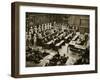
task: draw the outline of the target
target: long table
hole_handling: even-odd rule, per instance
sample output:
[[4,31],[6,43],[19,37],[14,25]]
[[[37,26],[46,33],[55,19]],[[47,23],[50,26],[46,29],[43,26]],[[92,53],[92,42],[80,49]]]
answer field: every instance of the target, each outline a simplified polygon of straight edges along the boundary
[[46,43],[47,44],[49,45],[53,43],[56,39],[55,39],[53,40],[52,40]]
[[61,45],[64,41],[65,40],[61,40],[60,42],[55,45],[57,47]]
[[64,38],[67,39],[72,35],[72,33],[68,35]]

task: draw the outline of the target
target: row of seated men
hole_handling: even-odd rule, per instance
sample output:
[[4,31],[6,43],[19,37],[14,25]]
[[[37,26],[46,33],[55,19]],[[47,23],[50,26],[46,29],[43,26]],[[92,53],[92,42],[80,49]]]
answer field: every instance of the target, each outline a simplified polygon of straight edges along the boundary
[[[61,48],[62,45],[64,45],[65,43],[69,43],[73,37],[75,36],[75,33],[72,32],[72,33],[69,34],[69,33],[68,33],[66,31],[62,33],[59,35],[55,39],[52,40],[51,39],[52,43],[50,43],[48,42],[45,44],[50,47],[51,46],[51,49],[53,47],[54,49]],[[69,37],[68,35],[70,35]],[[71,34],[71,35],[70,34]],[[67,36],[68,36],[68,37]]]
[[38,41],[37,45],[42,46],[42,47],[50,49],[51,48],[55,50],[60,49],[58,48],[62,48],[60,47],[66,43],[70,42],[72,38],[73,38],[75,34],[73,32],[72,35],[71,34],[68,38],[64,38],[67,37],[69,35],[68,32],[64,31],[66,32],[57,33],[56,31],[55,33],[50,35],[51,36],[48,36],[42,39],[37,39],[37,43]]
[[[62,42],[60,41],[64,40],[61,44],[63,44],[65,42],[69,42],[70,40],[74,35],[73,33],[70,37],[69,36],[67,40],[65,40],[65,36],[66,37],[68,37],[66,36],[72,32],[74,31],[63,30],[65,31],[63,31],[59,29],[59,30],[52,29],[50,30],[45,30],[44,32],[40,32],[36,34],[33,33],[33,35],[32,33],[30,38],[28,34],[28,38],[26,38],[26,45],[32,45],[36,44],[38,46],[48,47],[45,45],[51,45],[51,47],[57,45],[55,44]],[[51,43],[49,44],[45,44],[48,43],[51,41]],[[62,45],[60,45],[60,46],[61,46]]]
[[[39,41],[42,39],[44,42],[48,42],[54,38],[58,37],[60,35],[61,31],[63,32],[64,30],[63,31],[61,30],[60,29],[62,26],[66,25],[65,23],[64,25],[58,24],[58,23],[54,23],[54,24],[48,23],[48,24],[45,24],[45,26],[43,30],[43,24],[42,25],[40,25],[37,27],[36,25],[35,27],[28,27],[28,30],[26,29],[27,31],[26,31],[26,42],[28,42],[28,43],[26,43],[27,46],[28,44],[33,45],[36,41],[38,42]],[[70,27],[67,26],[67,28],[66,29],[67,31],[66,31],[66,34],[68,34],[74,31],[75,29],[74,29],[74,26]],[[73,29],[70,28],[73,28]],[[48,26],[50,26],[48,27]],[[39,40],[37,41],[37,40]],[[49,24],[49,25],[48,25]],[[59,28],[58,27],[59,27]],[[74,30],[73,29],[74,29]]]

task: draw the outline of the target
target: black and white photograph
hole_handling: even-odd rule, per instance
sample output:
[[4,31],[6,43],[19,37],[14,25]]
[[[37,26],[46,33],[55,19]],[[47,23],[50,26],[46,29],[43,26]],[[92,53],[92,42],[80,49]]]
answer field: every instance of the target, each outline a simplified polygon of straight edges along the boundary
[[11,55],[12,61],[12,76],[17,77],[34,77],[45,76],[66,75],[78,74],[93,73],[97,73],[97,7],[91,6],[68,5],[47,4],[37,3],[14,2],[16,3],[12,3],[12,57]]
[[90,55],[89,57],[90,51],[90,45],[89,38],[90,40],[89,23],[90,19],[89,15],[85,15],[69,14],[57,14],[45,13],[41,13],[27,12],[25,13],[26,17],[26,29],[25,34],[26,46],[26,67],[34,67],[59,66],[76,65],[88,65],[90,62]]

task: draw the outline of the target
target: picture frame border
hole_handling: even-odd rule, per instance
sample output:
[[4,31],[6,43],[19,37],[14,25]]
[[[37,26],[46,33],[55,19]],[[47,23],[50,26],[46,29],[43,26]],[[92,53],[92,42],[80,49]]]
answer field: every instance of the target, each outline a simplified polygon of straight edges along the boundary
[[[98,24],[97,19],[97,15],[98,11],[96,6],[86,6],[76,5],[72,5],[56,4],[40,3],[23,2],[22,2],[15,2],[11,3],[11,76],[16,78],[31,77],[36,77],[47,76],[51,76],[66,75],[71,75],[80,74],[93,73],[97,73],[98,71],[97,67],[98,68],[97,62],[98,58],[97,56],[99,55],[97,55],[98,49],[97,45],[98,43],[97,44],[98,40],[97,42],[98,38],[98,33],[97,29],[98,31],[97,24]],[[35,74],[27,74],[23,75],[19,74],[19,68],[20,70],[19,63],[19,39],[20,41],[19,36],[20,32],[19,27],[19,22],[20,24],[19,19],[19,7],[23,5],[26,6],[37,6],[50,7],[63,8],[67,8],[82,9],[95,10],[95,70],[85,71],[81,71],[67,72],[63,72],[51,73]],[[15,16],[16,15],[18,16]]]

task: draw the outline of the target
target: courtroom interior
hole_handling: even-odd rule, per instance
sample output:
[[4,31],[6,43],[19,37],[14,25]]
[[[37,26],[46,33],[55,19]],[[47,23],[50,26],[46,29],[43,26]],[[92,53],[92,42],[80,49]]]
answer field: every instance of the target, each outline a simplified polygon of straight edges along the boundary
[[25,32],[26,52],[26,67],[32,67],[55,66],[59,66],[76,65],[88,65],[90,62],[90,55],[89,51],[90,47],[89,40],[89,15],[85,15],[69,14],[64,14],[42,13],[38,13],[26,12],[25,26],[26,28],[25,30],[26,34]]

